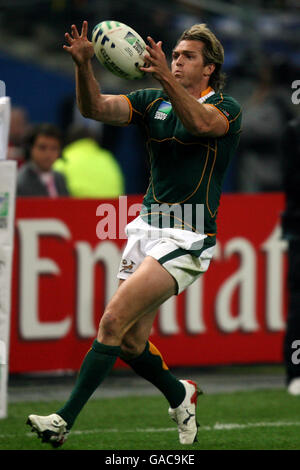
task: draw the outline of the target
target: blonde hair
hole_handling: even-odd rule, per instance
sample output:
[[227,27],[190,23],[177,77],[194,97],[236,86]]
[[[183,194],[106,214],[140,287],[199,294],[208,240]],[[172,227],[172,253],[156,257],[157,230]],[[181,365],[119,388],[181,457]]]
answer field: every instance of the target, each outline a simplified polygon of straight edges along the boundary
[[220,71],[224,62],[224,50],[222,45],[205,23],[201,24],[196,24],[184,31],[178,40],[177,44],[184,40],[192,40],[201,41],[204,45],[202,53],[204,61],[204,65],[213,64],[215,65],[215,70],[211,75],[208,84],[217,92],[223,88],[225,84],[225,74]]

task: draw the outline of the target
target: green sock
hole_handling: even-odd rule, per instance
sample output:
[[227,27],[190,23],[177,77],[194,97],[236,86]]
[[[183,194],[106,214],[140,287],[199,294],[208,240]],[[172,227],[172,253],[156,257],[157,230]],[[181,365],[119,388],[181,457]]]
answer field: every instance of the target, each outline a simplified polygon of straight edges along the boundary
[[109,346],[94,340],[92,347],[88,352],[83,360],[75,386],[68,400],[62,408],[57,411],[57,414],[61,416],[67,423],[67,428],[70,429],[73,425],[76,418],[85,404],[96,389],[112,369],[118,356],[121,354],[121,350],[119,346]]
[[130,360],[125,360],[121,355],[121,359],[129,365],[136,373],[150,382],[158,388],[164,395],[170,404],[171,408],[175,408],[181,404],[185,397],[185,390],[184,386],[169,370],[157,348],[150,342],[147,342],[145,349],[141,355],[134,359]]

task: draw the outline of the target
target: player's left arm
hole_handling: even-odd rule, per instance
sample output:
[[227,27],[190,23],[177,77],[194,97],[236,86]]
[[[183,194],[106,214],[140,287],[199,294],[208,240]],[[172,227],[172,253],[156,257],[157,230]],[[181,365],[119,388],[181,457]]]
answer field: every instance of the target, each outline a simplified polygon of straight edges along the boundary
[[141,69],[153,75],[162,85],[169,97],[174,110],[184,126],[191,134],[199,136],[218,137],[225,135],[229,128],[229,124],[227,119],[217,108],[212,105],[200,103],[197,99],[190,95],[180,83],[175,79],[168,66],[165,55],[162,49],[162,42],[155,43],[150,36],[148,39],[150,44],[147,48],[149,55],[147,66]]

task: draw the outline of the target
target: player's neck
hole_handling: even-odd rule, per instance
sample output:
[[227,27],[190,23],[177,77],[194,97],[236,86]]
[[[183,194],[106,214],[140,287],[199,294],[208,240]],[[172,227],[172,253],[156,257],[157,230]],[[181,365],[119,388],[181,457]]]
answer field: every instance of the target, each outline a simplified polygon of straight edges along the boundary
[[187,89],[188,93],[195,97],[197,99],[204,97],[206,94],[210,93],[213,89],[209,86],[207,81],[204,83],[202,83],[195,87],[188,87]]

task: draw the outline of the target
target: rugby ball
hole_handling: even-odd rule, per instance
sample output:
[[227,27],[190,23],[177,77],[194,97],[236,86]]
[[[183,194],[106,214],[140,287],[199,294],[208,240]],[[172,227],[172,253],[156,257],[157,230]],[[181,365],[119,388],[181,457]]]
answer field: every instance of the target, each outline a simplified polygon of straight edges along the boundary
[[143,39],[135,30],[128,26],[117,21],[109,20],[111,21],[103,21],[95,26],[92,32],[92,41],[96,57],[104,67],[114,74],[122,78],[132,80],[142,78],[146,74],[138,68],[145,65],[144,55],[146,52],[146,45]]

